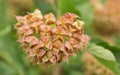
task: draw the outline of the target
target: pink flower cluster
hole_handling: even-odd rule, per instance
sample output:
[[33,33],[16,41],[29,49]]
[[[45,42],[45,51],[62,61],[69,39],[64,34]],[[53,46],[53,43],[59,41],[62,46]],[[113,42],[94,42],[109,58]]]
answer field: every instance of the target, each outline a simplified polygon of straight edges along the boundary
[[16,24],[15,28],[17,31],[18,37],[18,41],[20,42],[23,49],[27,55],[31,62],[36,63],[41,63],[46,65],[51,64],[59,63],[63,61],[68,62],[68,57],[71,55],[75,55],[76,51],[80,50],[81,49],[85,48],[86,44],[87,44],[89,39],[87,35],[84,35],[83,28],[84,22],[79,20],[77,20],[78,16],[74,14],[70,13],[69,12],[65,13],[65,15],[58,19],[56,19],[54,15],[51,13],[48,14],[43,16],[40,11],[41,10],[36,9],[33,13],[29,13],[28,15],[22,16],[17,16],[18,23]]

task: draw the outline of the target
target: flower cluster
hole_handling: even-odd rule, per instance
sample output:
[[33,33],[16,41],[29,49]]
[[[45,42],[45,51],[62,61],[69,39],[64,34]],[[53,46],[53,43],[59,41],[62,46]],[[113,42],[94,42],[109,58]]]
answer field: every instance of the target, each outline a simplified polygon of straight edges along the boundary
[[31,62],[36,63],[40,63],[48,65],[48,64],[52,64],[59,63],[62,61],[68,62],[68,56],[73,55],[75,55],[76,51],[80,50],[81,49],[85,48],[86,44],[87,44],[89,39],[87,35],[84,34],[83,29],[84,22],[79,20],[77,20],[78,16],[74,14],[68,12],[63,16],[59,19],[56,19],[54,15],[51,13],[48,14],[43,16],[40,11],[41,10],[36,9],[33,13],[29,13],[28,15],[22,16],[17,16],[18,23],[16,24],[15,29],[17,30],[18,38],[18,42],[20,42],[22,47],[24,51],[27,55]]

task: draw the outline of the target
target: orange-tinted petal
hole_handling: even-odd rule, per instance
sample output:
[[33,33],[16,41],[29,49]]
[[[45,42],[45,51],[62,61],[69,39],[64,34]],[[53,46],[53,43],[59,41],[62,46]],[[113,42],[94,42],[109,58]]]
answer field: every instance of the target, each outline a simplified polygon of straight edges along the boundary
[[51,63],[54,64],[55,64],[57,59],[56,58],[55,56],[52,56],[50,60]]
[[72,49],[71,44],[67,41],[66,40],[65,46],[66,48],[71,49]]
[[50,40],[50,37],[49,36],[45,36],[45,35],[41,37],[41,42],[42,40],[43,44],[47,44]]
[[53,45],[51,41],[50,41],[46,44],[46,49],[47,47],[50,51],[53,47]]
[[41,49],[40,49],[38,54],[37,55],[40,59],[43,55],[44,57],[44,54],[47,52],[45,50]]
[[53,48],[52,52],[54,55],[58,55],[59,51],[58,49],[54,48]]
[[72,25],[76,27],[76,28],[80,30],[83,29],[84,22],[79,20],[78,20],[76,21],[72,24]]
[[60,49],[63,49],[64,45],[63,44],[60,40],[58,40],[54,42],[54,46]]
[[39,18],[39,19],[43,19],[43,17],[41,11],[39,9],[35,9],[33,15]]
[[51,51],[48,51],[47,54],[47,58],[50,59],[53,55]]
[[67,62],[68,63],[69,63],[68,56],[69,55],[63,55],[63,61]]
[[41,42],[43,41],[39,41],[37,46],[40,48],[44,46],[45,45]]
[[56,20],[55,16],[51,13],[48,14],[44,16],[45,20],[45,23],[48,24],[54,23]]
[[48,56],[44,56],[42,59],[42,63],[44,64],[44,63],[49,61],[47,57]]
[[50,26],[46,25],[42,25],[40,26],[40,30],[41,30],[45,32],[50,31],[51,30]]

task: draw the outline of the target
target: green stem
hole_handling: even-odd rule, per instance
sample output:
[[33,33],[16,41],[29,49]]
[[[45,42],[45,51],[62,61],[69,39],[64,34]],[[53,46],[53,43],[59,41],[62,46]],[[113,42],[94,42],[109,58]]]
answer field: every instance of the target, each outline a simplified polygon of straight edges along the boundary
[[51,0],[50,3],[51,6],[55,14],[57,14],[56,11],[57,13],[57,8],[55,0]]

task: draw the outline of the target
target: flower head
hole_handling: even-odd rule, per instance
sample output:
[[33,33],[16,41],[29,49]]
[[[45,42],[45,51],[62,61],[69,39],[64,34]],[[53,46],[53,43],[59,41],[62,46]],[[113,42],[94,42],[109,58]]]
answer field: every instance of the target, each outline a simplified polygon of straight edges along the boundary
[[81,49],[87,45],[88,40],[84,34],[83,29],[84,22],[79,20],[76,20],[78,16],[72,13],[70,13],[68,12],[59,19],[56,19],[54,15],[51,13],[48,14],[44,16],[41,14],[40,10],[36,9],[33,13],[29,13],[29,14],[24,16],[20,16],[16,17],[18,21],[18,22],[15,27],[17,31],[17,33],[19,37],[18,39],[21,44],[21,45],[25,52],[28,56],[28,58],[32,61],[30,62],[36,63],[40,63],[48,65],[49,64],[53,64],[63,62],[61,61],[69,62],[68,59],[69,56],[71,55],[75,55],[77,51]]

